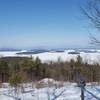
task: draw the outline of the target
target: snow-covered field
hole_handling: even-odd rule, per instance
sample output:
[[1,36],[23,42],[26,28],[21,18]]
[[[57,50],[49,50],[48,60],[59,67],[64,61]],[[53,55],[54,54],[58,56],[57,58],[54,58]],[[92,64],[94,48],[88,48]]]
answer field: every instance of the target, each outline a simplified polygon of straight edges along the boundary
[[[91,64],[94,63],[100,63],[100,50],[96,50],[96,52],[93,52],[93,50],[90,50],[90,52],[86,52],[80,51],[79,54],[73,54],[69,54],[69,52],[75,52],[75,50],[66,50],[63,52],[47,52],[35,54],[16,54],[20,52],[18,51],[11,51],[13,52],[8,51],[4,52],[5,51],[0,51],[0,55],[1,57],[12,56],[27,57],[31,57],[32,56],[34,58],[39,57],[40,58],[42,62],[47,62],[47,63],[51,61],[57,61],[59,57],[60,58],[62,59],[60,60],[66,61],[70,61],[70,59],[72,59],[76,60],[76,57],[79,55],[83,58],[83,61]],[[19,51],[22,52],[27,52],[25,51]]]
[[[0,88],[0,100],[81,100],[80,94],[81,96],[81,91],[80,87],[76,87],[78,86],[74,83],[67,83],[62,87],[57,87],[59,88],[52,87],[48,87],[40,88],[38,89],[34,87],[33,89],[31,86],[31,84],[26,85],[26,87],[24,89],[25,92],[23,93],[19,91],[19,94],[17,95],[14,94],[14,88],[4,87],[6,88]],[[86,88],[85,95],[85,100],[100,100],[100,86],[96,86],[96,85],[94,86],[88,85],[84,88]],[[14,99],[17,98],[19,99]]]

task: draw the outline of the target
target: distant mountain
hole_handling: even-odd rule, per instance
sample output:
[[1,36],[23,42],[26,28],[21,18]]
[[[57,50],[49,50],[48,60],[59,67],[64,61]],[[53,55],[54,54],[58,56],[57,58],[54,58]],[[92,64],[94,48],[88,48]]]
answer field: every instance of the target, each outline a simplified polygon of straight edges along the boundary
[[20,49],[8,48],[0,48],[0,51],[20,51]]
[[63,48],[58,48],[54,49],[49,49],[49,52],[53,53],[57,52],[55,53],[60,53],[65,51],[67,49]]
[[48,50],[40,49],[34,49],[32,50],[24,51],[16,53],[17,54],[28,54],[26,55],[31,54],[37,54],[46,52],[50,52]]
[[50,50],[44,49],[32,49],[27,51],[33,51],[36,52],[34,51],[43,52],[48,52]]
[[80,54],[80,52],[75,51],[73,52],[68,52],[68,54]]

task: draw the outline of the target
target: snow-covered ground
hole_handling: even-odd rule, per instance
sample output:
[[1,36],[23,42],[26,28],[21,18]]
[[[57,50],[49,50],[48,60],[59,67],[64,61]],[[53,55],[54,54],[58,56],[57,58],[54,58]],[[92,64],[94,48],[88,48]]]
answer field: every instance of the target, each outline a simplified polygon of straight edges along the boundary
[[[23,93],[19,91],[19,93],[16,97],[16,95],[14,93],[14,88],[4,87],[6,88],[0,88],[0,100],[13,100],[17,97],[19,98],[19,99],[15,99],[17,100],[81,100],[80,94],[81,96],[81,91],[80,87],[76,87],[78,86],[74,83],[67,83],[62,87],[57,87],[59,88],[52,87],[48,87],[40,88],[38,89],[34,87],[33,89],[30,84],[26,85],[25,89],[24,87],[25,92]],[[96,86],[96,85],[94,86],[88,85],[84,88],[86,89],[85,94],[85,100],[100,100],[100,86]]]
[[[32,56],[34,58],[39,57],[40,58],[42,62],[47,62],[47,63],[51,61],[57,61],[59,57],[60,58],[62,59],[60,60],[66,61],[70,61],[70,59],[72,59],[76,60],[76,57],[79,55],[83,58],[83,61],[91,64],[94,63],[99,63],[100,65],[100,50],[96,50],[96,52],[92,50],[90,51],[92,52],[85,52],[81,51],[79,52],[80,54],[69,54],[69,52],[73,52],[76,50],[66,50],[63,52],[47,52],[35,54],[16,54],[20,52],[18,51],[14,51],[10,52],[9,50],[9,52],[5,51],[7,52],[2,51],[2,53],[0,50],[0,57],[14,56],[25,57],[31,57]],[[23,51],[19,51],[22,52],[27,52],[25,50]]]

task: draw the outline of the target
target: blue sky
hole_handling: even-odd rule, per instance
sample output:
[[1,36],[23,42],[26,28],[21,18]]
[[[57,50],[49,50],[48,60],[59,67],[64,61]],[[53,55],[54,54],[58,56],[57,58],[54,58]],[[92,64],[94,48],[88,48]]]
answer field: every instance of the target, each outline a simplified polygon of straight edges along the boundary
[[88,32],[86,22],[84,19],[80,10],[80,4],[81,6],[84,0],[0,0],[0,48],[6,47],[21,48],[43,47],[50,48],[55,48],[74,47],[86,47],[88,44],[89,39],[88,38]]

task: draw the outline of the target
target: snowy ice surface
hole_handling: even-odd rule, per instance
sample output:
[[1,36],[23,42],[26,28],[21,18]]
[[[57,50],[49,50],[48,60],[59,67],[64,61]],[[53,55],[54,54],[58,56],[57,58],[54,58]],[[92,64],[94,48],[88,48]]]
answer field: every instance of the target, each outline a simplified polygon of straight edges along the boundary
[[[96,50],[98,51],[93,53],[88,52],[90,53],[87,53],[80,51],[80,54],[68,54],[68,52],[73,52],[76,50],[66,50],[63,52],[47,52],[36,54],[15,54],[20,52],[18,51],[14,51],[10,52],[11,51],[7,52],[9,51],[4,52],[0,51],[0,57],[8,57],[6,56],[13,57],[17,57],[15,56],[20,57],[33,57],[34,58],[39,57],[40,58],[42,62],[46,62],[49,63],[51,61],[57,61],[59,57],[60,58],[61,58],[62,61],[70,61],[72,59],[76,60],[77,56],[80,55],[83,59],[83,61],[89,63],[89,64],[98,63],[100,64],[100,50]],[[23,51],[19,51],[21,52],[27,52],[25,50]],[[91,51],[93,51],[92,49]]]

